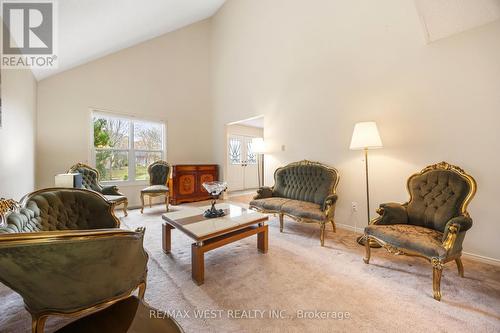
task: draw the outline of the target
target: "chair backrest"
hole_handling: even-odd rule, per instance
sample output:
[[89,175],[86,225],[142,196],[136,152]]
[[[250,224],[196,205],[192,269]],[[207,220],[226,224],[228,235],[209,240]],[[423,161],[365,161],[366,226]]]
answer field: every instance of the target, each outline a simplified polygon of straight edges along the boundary
[[171,168],[170,164],[163,160],[159,160],[154,162],[148,166],[148,171],[150,179],[150,185],[167,185],[168,180],[170,176]]
[[82,176],[82,186],[86,189],[93,190],[99,192],[102,190],[99,182],[100,180],[100,175],[98,170],[90,166],[83,163],[77,163],[71,167],[68,171],[68,173],[80,173]]
[[273,190],[273,196],[282,197],[298,200],[311,202],[322,205],[326,197],[331,194],[335,194],[336,189],[339,179],[338,173],[336,169],[320,163],[303,160],[303,161],[292,163],[286,166],[277,169],[274,174],[275,184]]
[[105,229],[97,231],[61,231],[0,235],[0,281],[22,296],[27,309],[32,314],[66,314],[81,311],[127,295],[146,279],[148,256],[143,247],[144,229],[139,229],[135,232],[117,229]]
[[105,199],[102,195],[93,191],[82,189],[54,188],[50,188],[37,191],[26,195],[21,201],[19,210],[11,213],[7,216],[5,225],[0,227],[0,234],[7,233],[17,233],[43,231],[68,230],[78,230],[112,228],[119,227],[120,222],[113,213],[112,204]]
[[451,218],[463,215],[468,216],[467,207],[476,192],[476,183],[473,177],[467,174],[461,168],[444,162],[426,167],[419,173],[415,174],[408,179],[407,186],[410,196],[410,200],[407,205],[408,218],[410,224],[421,226],[444,232],[446,224]]

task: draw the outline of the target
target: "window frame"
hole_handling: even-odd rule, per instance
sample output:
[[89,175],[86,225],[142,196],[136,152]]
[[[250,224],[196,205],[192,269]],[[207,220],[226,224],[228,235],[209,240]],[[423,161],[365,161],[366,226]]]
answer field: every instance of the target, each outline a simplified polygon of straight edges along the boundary
[[[143,180],[136,180],[136,153],[160,153],[162,160],[166,160],[167,152],[167,122],[164,120],[145,117],[132,115],[129,115],[92,108],[90,111],[90,119],[89,123],[90,127],[90,153],[90,159],[92,167],[96,167],[96,151],[111,151],[124,152],[128,153],[128,180],[101,180],[101,183],[108,185],[127,186],[145,185],[149,184],[149,179]],[[120,148],[98,148],[94,147],[94,129],[93,120],[95,116],[105,117],[129,121],[129,132],[128,149]],[[162,146],[160,150],[151,150],[135,149],[134,144],[134,123],[145,122],[160,124],[162,127]]]

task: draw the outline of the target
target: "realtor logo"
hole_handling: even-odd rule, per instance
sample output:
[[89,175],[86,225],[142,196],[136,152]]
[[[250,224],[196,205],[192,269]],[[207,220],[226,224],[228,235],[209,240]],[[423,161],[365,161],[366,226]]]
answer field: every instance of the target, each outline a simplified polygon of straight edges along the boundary
[[11,68],[55,68],[57,57],[54,52],[55,20],[55,5],[53,1],[2,1],[3,28],[2,57],[2,67]]

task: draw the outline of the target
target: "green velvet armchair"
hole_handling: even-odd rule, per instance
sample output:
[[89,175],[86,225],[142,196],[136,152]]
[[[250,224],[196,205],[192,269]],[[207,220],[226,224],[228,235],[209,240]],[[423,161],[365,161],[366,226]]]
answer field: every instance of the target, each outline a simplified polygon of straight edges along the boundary
[[171,170],[171,166],[166,161],[158,160],[148,166],[148,171],[150,183],[151,185],[141,190],[141,201],[142,205],[141,209],[141,213],[143,213],[144,207],[144,199],[147,195],[149,198],[149,204],[151,209],[151,198],[158,196],[165,196],[165,203],[167,213],[169,210],[169,189],[167,185],[170,177]]
[[101,195],[95,192],[81,189],[45,189],[25,196],[18,205],[11,200],[0,200],[0,215],[4,223],[0,228],[0,281],[22,296],[27,310],[32,316],[32,332],[43,332],[46,319],[50,315],[69,316],[79,316],[106,307],[126,298],[139,287],[139,298],[144,296],[148,256],[143,247],[144,228],[131,231],[118,229],[119,221],[114,215],[112,209],[113,205]]
[[391,253],[419,256],[428,260],[433,265],[433,295],[436,300],[441,300],[440,284],[443,266],[447,262],[454,260],[457,264],[459,276],[464,277],[463,265],[461,261],[462,245],[466,232],[472,227],[472,220],[467,211],[467,207],[475,194],[477,185],[474,178],[467,174],[461,168],[444,162],[427,167],[407,180],[407,188],[411,199],[405,204],[391,203],[382,204],[377,212],[381,215],[374,219],[365,229],[365,241],[366,254],[364,261],[367,265],[370,260],[370,243],[376,242]]
[[316,223],[320,224],[320,244],[324,247],[325,231],[325,227],[327,223],[331,223],[334,233],[336,229],[334,217],[337,198],[336,190],[339,180],[339,175],[337,170],[329,166],[320,163],[305,160],[289,164],[276,170],[274,175],[275,183],[274,187],[263,187],[258,190],[257,194],[250,203],[250,208],[265,213],[274,213],[279,214],[280,226],[281,233],[284,227],[284,217],[285,215],[299,222]]
[[100,175],[98,170],[90,166],[83,163],[77,163],[71,167],[68,171],[68,173],[80,173],[82,176],[82,186],[86,189],[95,191],[105,196],[107,200],[111,202],[116,205],[123,205],[123,211],[125,216],[128,216],[127,208],[128,206],[128,201],[127,197],[123,194],[119,192],[118,187],[114,185],[105,186],[100,183]]

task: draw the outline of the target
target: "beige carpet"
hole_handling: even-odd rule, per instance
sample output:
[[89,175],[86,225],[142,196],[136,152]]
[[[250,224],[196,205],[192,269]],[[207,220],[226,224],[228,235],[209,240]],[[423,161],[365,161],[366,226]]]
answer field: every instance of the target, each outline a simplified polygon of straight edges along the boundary
[[[150,255],[148,282],[146,298],[151,305],[163,310],[179,310],[177,319],[187,332],[341,332],[345,331],[416,332],[500,332],[500,267],[464,260],[466,278],[459,278],[454,263],[447,264],[443,273],[442,288],[443,300],[439,303],[432,298],[431,266],[422,259],[389,255],[382,249],[373,250],[371,265],[366,265],[361,261],[364,249],[355,244],[355,234],[341,229],[335,234],[328,230],[325,248],[320,247],[318,226],[300,224],[287,220],[284,233],[279,232],[277,219],[270,217],[269,253],[264,255],[257,252],[255,236],[210,252],[206,256],[205,284],[199,287],[190,280],[190,239],[174,230],[172,254],[167,256],[161,251],[161,215],[164,207],[156,206],[141,215],[138,210],[130,212],[129,218],[122,218],[123,226],[131,228],[142,226],[147,227],[145,245]],[[0,289],[0,332],[30,332],[30,316],[23,308],[21,298],[2,285]],[[331,317],[340,312],[349,312],[349,319],[299,319],[300,311],[325,311]],[[195,319],[195,311],[211,309],[217,318]],[[63,324],[60,320],[49,320],[47,327],[49,332]],[[263,319],[232,318],[246,314],[262,315]],[[269,310],[275,310],[284,318],[270,318]],[[239,314],[235,310],[249,310]]]

